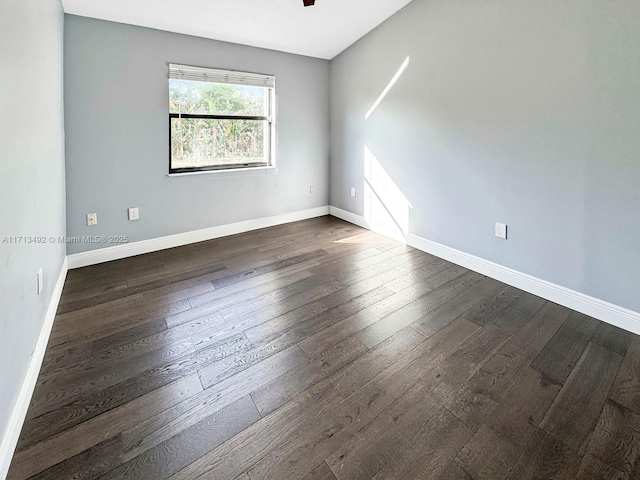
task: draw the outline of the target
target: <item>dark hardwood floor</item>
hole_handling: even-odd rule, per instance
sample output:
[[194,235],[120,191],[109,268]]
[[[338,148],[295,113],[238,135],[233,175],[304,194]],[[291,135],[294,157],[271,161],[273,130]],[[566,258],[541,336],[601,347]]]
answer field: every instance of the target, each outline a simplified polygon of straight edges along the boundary
[[43,365],[8,478],[13,479],[278,479],[355,480],[364,479],[640,479],[640,337],[331,217],[323,217],[75,270],[69,272]]

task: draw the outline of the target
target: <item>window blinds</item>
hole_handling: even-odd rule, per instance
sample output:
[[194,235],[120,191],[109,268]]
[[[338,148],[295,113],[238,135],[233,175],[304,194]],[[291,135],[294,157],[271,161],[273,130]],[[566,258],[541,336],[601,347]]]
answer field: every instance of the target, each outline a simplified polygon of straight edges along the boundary
[[209,82],[231,84],[236,85],[275,88],[275,76],[259,74],[207,68],[174,64],[169,63],[169,79]]

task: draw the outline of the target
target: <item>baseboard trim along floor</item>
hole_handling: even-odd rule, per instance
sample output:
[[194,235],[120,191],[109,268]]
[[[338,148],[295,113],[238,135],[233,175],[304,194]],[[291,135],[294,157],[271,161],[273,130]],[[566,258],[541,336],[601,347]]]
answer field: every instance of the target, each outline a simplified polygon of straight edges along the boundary
[[218,226],[146,240],[140,241],[68,255],[69,268],[73,269],[121,259],[162,250],[237,234],[321,216],[329,215],[329,206],[320,207],[267,217]]
[[68,262],[65,257],[53,291],[42,327],[15,405],[9,420],[7,428],[0,444],[0,479],[6,478],[11,462],[35,387],[51,332],[64,285],[68,269]]
[[[547,281],[458,250],[409,233],[404,239],[408,245],[420,250],[500,281],[553,302],[577,311],[636,334],[640,334],[640,313],[625,308],[565,287]],[[402,241],[398,234],[394,234],[359,215],[331,206],[330,211],[331,215],[383,235]]]

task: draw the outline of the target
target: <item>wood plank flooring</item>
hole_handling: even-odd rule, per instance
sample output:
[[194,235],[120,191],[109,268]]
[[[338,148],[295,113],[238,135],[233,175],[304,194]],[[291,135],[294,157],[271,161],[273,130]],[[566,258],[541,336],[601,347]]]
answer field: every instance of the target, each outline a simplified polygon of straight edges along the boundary
[[423,479],[640,479],[640,337],[331,217],[322,217],[70,271],[39,378],[8,479],[299,479],[314,480]]

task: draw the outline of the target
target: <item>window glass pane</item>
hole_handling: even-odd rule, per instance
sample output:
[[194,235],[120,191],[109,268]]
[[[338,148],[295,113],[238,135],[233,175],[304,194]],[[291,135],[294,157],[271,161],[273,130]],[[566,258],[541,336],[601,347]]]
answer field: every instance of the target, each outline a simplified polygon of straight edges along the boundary
[[268,116],[268,89],[260,87],[242,86],[170,79],[169,83],[170,93],[170,113],[218,115]]
[[268,130],[268,122],[260,120],[220,120],[171,118],[171,149],[172,169],[191,168],[196,168],[254,163],[266,163],[268,156],[268,145],[264,143]]

